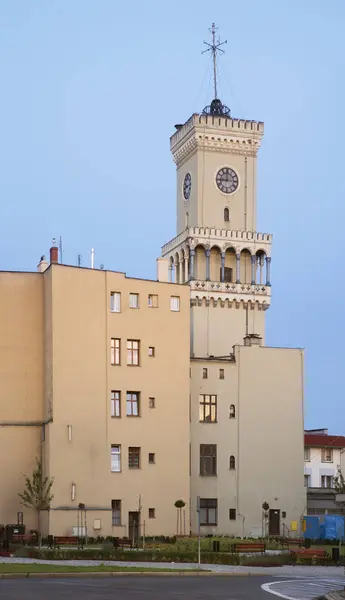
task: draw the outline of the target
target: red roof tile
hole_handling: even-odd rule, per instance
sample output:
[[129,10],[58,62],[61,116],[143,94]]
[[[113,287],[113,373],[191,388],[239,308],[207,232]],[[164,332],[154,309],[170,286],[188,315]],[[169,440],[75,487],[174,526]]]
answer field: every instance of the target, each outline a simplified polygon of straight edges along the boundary
[[341,436],[320,434],[304,434],[304,440],[305,446],[316,447],[314,448],[321,447],[327,447],[331,446],[337,448],[345,448],[345,436]]

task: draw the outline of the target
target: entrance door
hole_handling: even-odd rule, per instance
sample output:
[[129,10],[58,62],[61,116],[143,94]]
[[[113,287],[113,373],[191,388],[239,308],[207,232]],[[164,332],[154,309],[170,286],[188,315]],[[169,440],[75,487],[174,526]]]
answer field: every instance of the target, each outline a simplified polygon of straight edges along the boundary
[[274,509],[270,509],[269,512],[269,535],[280,535],[280,510]]
[[129,538],[132,542],[133,546],[137,545],[139,539],[140,533],[140,513],[137,511],[131,511],[133,512],[129,512],[128,523],[128,536]]

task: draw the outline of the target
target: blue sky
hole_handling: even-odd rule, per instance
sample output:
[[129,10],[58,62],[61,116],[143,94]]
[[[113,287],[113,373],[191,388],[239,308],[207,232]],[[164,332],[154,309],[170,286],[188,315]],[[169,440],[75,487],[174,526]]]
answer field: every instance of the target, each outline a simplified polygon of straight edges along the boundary
[[345,2],[341,0],[310,0],[182,1],[48,0],[5,0],[0,3],[0,109],[1,129],[0,156],[1,173],[0,268],[6,270],[35,270],[40,255],[47,252],[53,237],[63,236],[64,262],[75,264],[79,253],[87,266],[91,246],[96,248],[96,266],[102,263],[109,269],[126,271],[128,275],[155,278],[155,261],[161,245],[175,235],[175,169],[169,151],[169,138],[176,123],[183,122],[211,100],[209,57],[200,55],[212,20],[220,27],[220,35],[228,41],[220,66],[220,94],[235,116],[265,121],[265,137],[259,160],[259,231],[274,233],[272,268],[273,304],[267,316],[267,341],[269,345],[306,347],[306,427],[328,426],[332,433],[345,433],[343,402],[344,283],[339,280],[344,272],[344,146],[342,142],[345,99]]

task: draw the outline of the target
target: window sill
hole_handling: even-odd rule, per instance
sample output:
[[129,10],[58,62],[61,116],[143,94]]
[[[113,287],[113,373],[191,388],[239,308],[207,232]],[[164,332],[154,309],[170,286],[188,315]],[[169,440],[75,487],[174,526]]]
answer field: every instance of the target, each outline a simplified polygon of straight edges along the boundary
[[126,366],[133,367],[139,367],[142,365],[138,364],[137,365],[135,364],[128,364],[128,362]]
[[199,423],[204,424],[216,424],[218,423],[217,419],[216,421],[208,421],[204,420],[206,421],[199,420]]
[[217,523],[200,523],[200,526],[206,527],[209,526],[213,526],[211,527],[217,526]]
[[213,478],[217,477],[217,474],[199,474],[200,477],[209,477]]

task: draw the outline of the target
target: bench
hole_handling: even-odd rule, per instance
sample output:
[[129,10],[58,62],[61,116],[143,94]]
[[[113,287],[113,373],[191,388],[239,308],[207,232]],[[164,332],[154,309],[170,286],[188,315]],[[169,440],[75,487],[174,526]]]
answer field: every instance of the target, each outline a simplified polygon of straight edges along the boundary
[[246,542],[242,542],[240,543],[236,543],[232,545],[232,553],[239,553],[243,552],[252,553],[256,552],[265,553],[266,549],[266,544],[261,542],[252,542],[244,543]]
[[70,545],[77,546],[78,548],[83,546],[81,539],[78,538],[74,536],[54,536],[53,543],[55,548],[56,547]]
[[327,551],[321,549],[317,549],[309,548],[310,549],[290,550],[290,554],[297,557],[309,557],[313,558],[314,557],[325,558],[329,557],[329,555]]
[[28,544],[36,544],[37,542],[37,536],[32,534],[13,534],[12,537],[11,542],[15,544],[17,543]]

